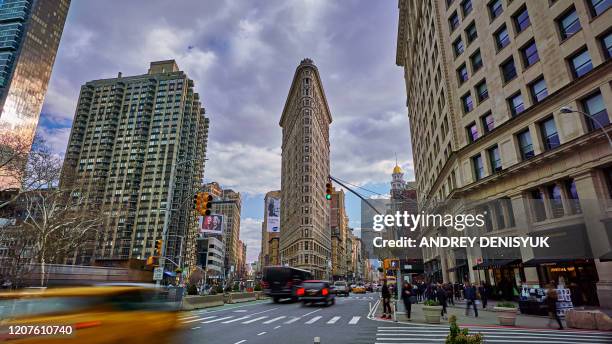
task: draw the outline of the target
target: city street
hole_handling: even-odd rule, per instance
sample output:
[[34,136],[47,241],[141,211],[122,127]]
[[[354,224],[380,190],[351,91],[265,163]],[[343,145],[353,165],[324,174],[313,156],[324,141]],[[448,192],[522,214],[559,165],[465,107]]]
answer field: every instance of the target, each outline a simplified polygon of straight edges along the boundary
[[182,335],[179,339],[181,343],[195,343],[212,342],[220,344],[286,343],[297,344],[312,344],[315,337],[320,337],[321,343],[347,344],[352,343],[374,343],[378,322],[367,319],[369,308],[369,302],[375,303],[379,293],[368,293],[366,294],[352,294],[347,297],[336,297],[335,305],[327,307],[317,305],[304,307],[299,303],[292,303],[284,302],[277,304],[271,302],[243,305],[236,305],[232,308],[225,310],[212,310],[186,312],[181,315],[181,320],[184,330]]

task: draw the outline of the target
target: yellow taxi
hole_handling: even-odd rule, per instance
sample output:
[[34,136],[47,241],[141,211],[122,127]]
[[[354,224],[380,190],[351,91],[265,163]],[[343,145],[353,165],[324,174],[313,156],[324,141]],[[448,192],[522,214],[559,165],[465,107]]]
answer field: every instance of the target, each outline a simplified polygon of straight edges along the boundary
[[358,294],[362,294],[366,293],[366,289],[364,285],[362,284],[357,284],[352,290],[352,292]]
[[178,328],[177,303],[168,301],[164,290],[143,286],[118,286],[77,287],[57,288],[0,293],[0,342],[4,341],[17,344],[26,343],[84,343],[91,344],[114,343],[170,343]]

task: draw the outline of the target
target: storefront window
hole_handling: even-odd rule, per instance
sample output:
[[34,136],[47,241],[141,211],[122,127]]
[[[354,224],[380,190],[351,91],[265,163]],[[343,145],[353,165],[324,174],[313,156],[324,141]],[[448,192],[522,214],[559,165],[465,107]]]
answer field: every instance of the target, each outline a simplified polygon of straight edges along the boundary
[[552,211],[553,217],[557,218],[563,216],[564,212],[560,187],[556,184],[548,186],[548,195],[550,200]]
[[573,179],[572,179],[565,182],[565,187],[569,198],[568,202],[571,208],[572,215],[573,214],[578,214],[582,213],[578,194],[577,192],[575,183]]

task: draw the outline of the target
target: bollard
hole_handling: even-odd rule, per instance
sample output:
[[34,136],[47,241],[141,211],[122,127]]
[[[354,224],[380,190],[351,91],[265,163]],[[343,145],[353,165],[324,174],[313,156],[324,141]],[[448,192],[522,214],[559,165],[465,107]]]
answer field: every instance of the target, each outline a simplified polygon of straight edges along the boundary
[[320,337],[314,337],[314,344],[320,344]]

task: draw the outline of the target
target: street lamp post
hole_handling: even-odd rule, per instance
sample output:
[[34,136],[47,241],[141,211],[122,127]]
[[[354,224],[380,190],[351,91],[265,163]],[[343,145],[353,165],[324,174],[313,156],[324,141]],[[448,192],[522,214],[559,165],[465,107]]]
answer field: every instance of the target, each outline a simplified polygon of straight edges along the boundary
[[587,113],[577,110],[575,110],[569,107],[562,107],[560,110],[561,113],[566,114],[573,113],[577,113],[582,115],[588,119],[592,120],[599,126],[606,137],[611,148],[612,148],[612,140],[601,122],[594,117]]

